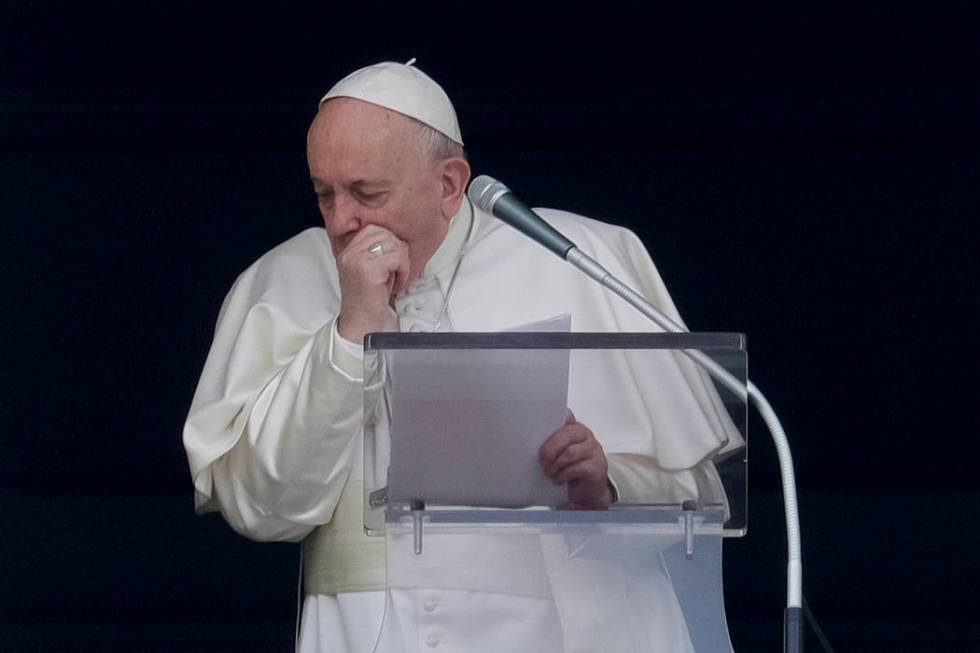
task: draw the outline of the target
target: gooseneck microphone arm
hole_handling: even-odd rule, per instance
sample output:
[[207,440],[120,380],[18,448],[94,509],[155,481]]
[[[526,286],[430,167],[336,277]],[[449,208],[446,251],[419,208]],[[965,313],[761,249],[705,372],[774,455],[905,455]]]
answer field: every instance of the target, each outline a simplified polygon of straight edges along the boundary
[[[776,414],[760,390],[750,380],[743,386],[734,376],[713,360],[698,350],[683,350],[683,353],[705,369],[711,376],[745,402],[751,402],[756,408],[769,429],[778,455],[784,498],[788,553],[787,574],[787,605],[784,615],[784,652],[799,653],[802,649],[802,567],[801,542],[794,468],[790,449],[786,435]],[[686,329],[665,315],[640,294],[616,278],[600,264],[577,248],[574,243],[556,230],[525,205],[502,183],[485,174],[473,179],[467,196],[480,209],[495,216],[523,233],[565,260],[622,298],[668,333],[687,333]]]

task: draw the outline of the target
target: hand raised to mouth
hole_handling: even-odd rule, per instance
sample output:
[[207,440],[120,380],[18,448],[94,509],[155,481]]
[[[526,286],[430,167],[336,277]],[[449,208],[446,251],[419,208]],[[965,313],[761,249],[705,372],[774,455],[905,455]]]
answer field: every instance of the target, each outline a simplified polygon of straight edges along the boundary
[[337,257],[341,294],[341,308],[337,320],[338,334],[350,342],[361,343],[366,333],[384,330],[396,317],[391,305],[392,297],[402,291],[408,283],[410,266],[408,245],[388,230],[376,225],[367,225],[360,230],[344,247]]

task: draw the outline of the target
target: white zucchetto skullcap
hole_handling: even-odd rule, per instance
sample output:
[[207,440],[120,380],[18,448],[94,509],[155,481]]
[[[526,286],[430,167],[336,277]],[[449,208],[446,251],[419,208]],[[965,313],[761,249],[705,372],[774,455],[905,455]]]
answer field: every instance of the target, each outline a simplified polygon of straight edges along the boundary
[[440,132],[459,144],[463,144],[455,110],[445,91],[431,78],[414,66],[414,57],[406,64],[384,62],[359,69],[345,77],[332,87],[320,101],[320,105],[331,98],[346,97],[357,99],[389,109],[417,120]]

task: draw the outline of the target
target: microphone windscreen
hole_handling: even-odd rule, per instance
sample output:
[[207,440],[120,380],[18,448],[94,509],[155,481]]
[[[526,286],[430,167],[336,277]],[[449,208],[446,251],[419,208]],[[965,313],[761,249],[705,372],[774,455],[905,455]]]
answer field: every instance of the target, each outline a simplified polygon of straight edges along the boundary
[[481,175],[473,179],[469,187],[467,195],[474,205],[484,212],[492,214],[494,205],[499,198],[510,191],[503,183],[487,175]]

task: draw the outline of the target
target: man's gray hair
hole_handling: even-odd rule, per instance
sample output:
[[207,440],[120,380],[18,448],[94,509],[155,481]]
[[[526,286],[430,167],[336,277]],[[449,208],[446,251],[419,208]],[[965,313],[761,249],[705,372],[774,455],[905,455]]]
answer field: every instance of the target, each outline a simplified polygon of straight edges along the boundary
[[434,162],[455,157],[466,159],[466,154],[462,145],[454,141],[444,134],[416,120],[412,120],[418,130],[413,139],[419,153],[422,157]]

